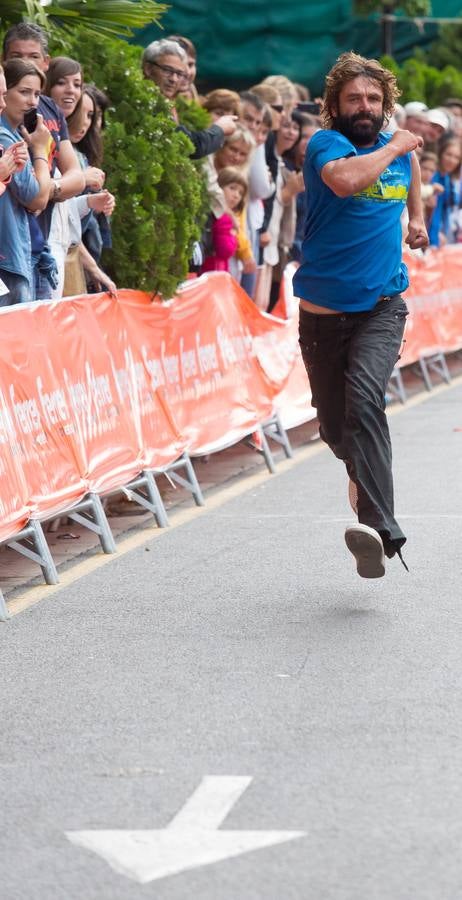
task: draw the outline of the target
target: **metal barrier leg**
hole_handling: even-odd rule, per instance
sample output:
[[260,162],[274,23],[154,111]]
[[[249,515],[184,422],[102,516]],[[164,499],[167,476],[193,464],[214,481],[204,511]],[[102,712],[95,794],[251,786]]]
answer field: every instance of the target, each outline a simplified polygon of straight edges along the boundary
[[36,520],[31,519],[25,529],[17,535],[17,540],[6,542],[8,547],[37,563],[41,569],[47,584],[55,584],[59,583],[59,579],[57,571],[40,522]]
[[[162,471],[170,481],[187,489],[192,493],[196,505],[203,506],[205,502],[193,465],[188,453],[186,451],[181,457]],[[186,473],[186,478],[178,474],[177,470],[183,468]]]
[[5,600],[2,592],[0,590],[0,622],[4,622],[9,620],[10,614],[7,608]]
[[[98,535],[102,548],[104,553],[111,554],[117,552],[117,550],[112,532],[109,525],[100,497],[95,493],[90,493],[84,501],[80,502],[76,508],[67,512],[66,515],[70,518]],[[83,512],[89,513],[91,515],[82,515]]]
[[135,479],[128,485],[122,489],[124,494],[130,499],[134,501],[153,514],[157,524],[160,527],[169,527],[169,522],[163,501],[153,474],[151,471],[145,470],[139,477]]
[[275,474],[276,469],[273,456],[270,449],[265,433],[262,426],[258,426],[258,431],[260,435],[262,447],[261,452],[265,460],[268,469],[271,474]]
[[204,506],[205,504],[204,498],[191,460],[189,454],[185,453],[183,456],[184,465],[188,478],[191,489],[196,505],[200,506]]
[[267,422],[263,423],[263,430],[266,436],[282,446],[286,457],[289,458],[293,458],[293,452],[288,435],[281,421],[279,414],[275,412],[271,419]]

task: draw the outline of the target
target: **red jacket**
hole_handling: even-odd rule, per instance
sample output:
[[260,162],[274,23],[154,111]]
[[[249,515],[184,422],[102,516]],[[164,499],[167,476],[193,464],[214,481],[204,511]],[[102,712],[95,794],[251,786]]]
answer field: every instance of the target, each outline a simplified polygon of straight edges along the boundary
[[237,249],[238,243],[236,224],[231,215],[226,213],[218,218],[214,217],[211,230],[214,250],[214,254],[205,258],[201,269],[201,273],[209,271],[228,271],[228,261],[233,256]]

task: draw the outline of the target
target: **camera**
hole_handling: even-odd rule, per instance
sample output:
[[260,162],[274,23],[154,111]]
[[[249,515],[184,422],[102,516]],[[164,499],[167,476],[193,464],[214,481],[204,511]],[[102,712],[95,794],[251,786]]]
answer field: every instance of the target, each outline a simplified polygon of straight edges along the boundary
[[29,133],[31,133],[36,130],[38,120],[37,117],[37,112],[36,108],[32,108],[25,113],[23,121],[24,126]]

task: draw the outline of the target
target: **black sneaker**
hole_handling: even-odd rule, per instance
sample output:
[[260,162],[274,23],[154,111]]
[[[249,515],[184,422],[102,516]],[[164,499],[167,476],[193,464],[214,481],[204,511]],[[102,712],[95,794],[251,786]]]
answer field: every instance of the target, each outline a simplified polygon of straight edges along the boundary
[[385,557],[383,543],[379,534],[375,529],[363,524],[357,524],[347,528],[345,532],[345,541],[348,548],[355,558],[357,565],[357,571],[360,576],[364,578],[376,578],[383,577],[385,573]]

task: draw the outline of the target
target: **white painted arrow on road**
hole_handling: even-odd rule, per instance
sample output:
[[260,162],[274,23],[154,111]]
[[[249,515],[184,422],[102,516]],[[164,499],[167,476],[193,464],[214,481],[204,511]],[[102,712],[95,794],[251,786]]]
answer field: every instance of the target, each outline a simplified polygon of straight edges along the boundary
[[74,844],[92,851],[102,857],[115,871],[143,884],[190,869],[210,864],[254,850],[286,842],[304,836],[306,832],[296,831],[218,831],[219,827],[252,780],[246,776],[206,776],[180,811],[164,830],[111,830],[66,832],[66,836]]

